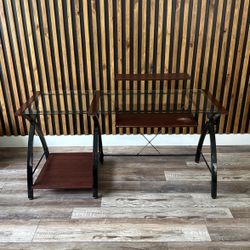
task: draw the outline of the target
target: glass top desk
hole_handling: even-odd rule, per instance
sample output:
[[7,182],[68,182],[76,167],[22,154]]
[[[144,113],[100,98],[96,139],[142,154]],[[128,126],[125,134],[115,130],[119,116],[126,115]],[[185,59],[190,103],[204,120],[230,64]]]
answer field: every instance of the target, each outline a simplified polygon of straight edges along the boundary
[[[92,111],[97,114],[116,114],[116,127],[133,127],[137,128],[150,127],[176,127],[195,126],[198,124],[194,119],[197,114],[202,113],[211,116],[223,113],[225,113],[225,109],[222,106],[208,91],[199,89],[196,90],[192,89],[179,90],[179,89],[174,90],[164,91],[157,90],[145,91],[140,91],[136,90],[130,91],[126,90],[114,91],[95,91],[95,96],[96,96]],[[123,124],[123,119],[127,118],[126,124]],[[146,119],[151,117],[156,119]],[[204,105],[200,105],[200,103],[204,103]]]
[[[96,91],[93,99],[91,113],[92,115],[105,114],[115,114],[115,126],[118,128],[157,128],[158,134],[161,130],[161,128],[188,127],[198,127],[198,114],[206,114],[207,120],[202,128],[202,132],[198,144],[195,156],[195,161],[199,163],[201,155],[202,155],[211,174],[211,194],[212,198],[217,198],[217,159],[215,133],[214,126],[221,114],[225,114],[226,112],[225,108],[215,99],[209,91],[200,89],[176,89],[172,90],[160,90],[142,91],[136,90],[130,91],[126,90],[108,91]],[[210,136],[211,158],[211,162],[210,167],[202,153],[202,147],[207,132]],[[159,152],[152,144],[152,140],[149,140],[145,137],[149,145],[150,144]],[[109,103],[106,107],[102,104]],[[141,151],[136,155],[140,155]]]
[[[212,176],[211,193],[212,197],[216,199],[217,191],[217,164],[216,147],[214,126],[221,113],[227,112],[222,106],[208,91],[204,90],[184,89],[186,90],[154,90],[142,91],[136,90],[130,91],[126,90],[108,91],[88,91],[84,92],[74,91],[70,91],[49,93],[37,92],[24,104],[19,109],[15,114],[22,116],[28,120],[31,124],[29,134],[27,164],[27,169],[28,197],[33,200],[33,189],[46,188],[61,188],[66,189],[85,188],[89,188],[93,190],[93,197],[98,198],[98,163],[103,161],[104,156],[103,152],[99,119],[99,115],[114,115],[115,119],[115,126],[118,128],[146,128],[179,127],[196,127],[198,124],[197,118],[199,113],[207,114],[207,122],[204,124],[196,152],[195,161],[199,162],[202,151],[202,146],[207,132],[210,136],[211,148],[211,166],[206,162]],[[85,115],[92,117],[94,125],[93,138],[93,152],[89,153],[72,153],[50,154],[46,142],[43,135],[39,121],[39,116],[55,116],[57,115]],[[33,176],[42,158],[34,168],[33,165],[33,140],[35,131],[40,138],[44,151],[43,157],[46,156],[46,161],[35,182],[33,182]],[[66,100],[74,100],[74,105],[68,106],[57,105],[60,103],[65,103]]]

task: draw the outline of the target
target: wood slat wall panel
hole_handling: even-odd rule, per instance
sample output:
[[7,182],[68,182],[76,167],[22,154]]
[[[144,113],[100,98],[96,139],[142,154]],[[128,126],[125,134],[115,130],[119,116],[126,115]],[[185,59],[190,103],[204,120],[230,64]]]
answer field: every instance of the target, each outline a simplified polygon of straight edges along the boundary
[[[24,135],[28,133],[29,124],[21,118],[14,117],[14,112],[35,90],[48,91],[73,89],[79,91],[98,89],[115,89],[114,77],[116,73],[152,73],[185,72],[190,73],[192,80],[186,81],[143,81],[139,84],[125,81],[118,85],[119,89],[150,90],[154,88],[168,90],[175,88],[205,88],[210,90],[223,104],[229,111],[228,115],[223,115],[217,127],[218,133],[250,133],[250,5],[249,1],[215,0],[186,0],[93,0],[89,1],[79,0],[29,0],[0,0],[0,96],[1,100],[0,135]],[[40,121],[45,134],[90,134],[93,127],[90,117],[75,115],[41,116]],[[74,99],[71,94],[53,99],[46,98],[42,100],[43,108],[84,109],[89,105],[88,100],[83,98]],[[114,116],[100,116],[102,132],[107,134],[126,133],[156,133],[158,129],[115,129]],[[148,97],[137,99],[119,97],[119,101],[144,109],[152,101],[152,109],[162,108],[162,96]],[[206,121],[205,115],[200,115],[198,129],[186,128],[162,129],[162,133],[196,133],[201,131],[201,124]],[[110,110],[115,100],[106,98],[100,104],[102,109]],[[207,103],[200,102],[201,107]]]

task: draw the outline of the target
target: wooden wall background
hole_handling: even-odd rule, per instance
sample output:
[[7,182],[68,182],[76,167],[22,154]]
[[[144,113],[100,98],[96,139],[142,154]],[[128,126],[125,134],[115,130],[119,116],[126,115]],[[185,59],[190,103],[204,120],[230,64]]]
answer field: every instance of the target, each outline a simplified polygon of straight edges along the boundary
[[[48,91],[70,89],[114,89],[114,72],[120,73],[155,72],[159,73],[168,72],[187,72],[192,76],[192,80],[188,83],[190,87],[208,88],[223,104],[228,110],[230,114],[222,116],[217,127],[217,133],[250,133],[250,31],[250,1],[236,0],[130,0],[0,0],[0,100],[1,104],[0,121],[0,135],[10,135],[27,134],[28,124],[23,120],[14,116],[15,110],[36,90]],[[91,122],[86,118],[68,116],[40,118],[46,134],[87,134],[91,132]],[[101,117],[103,130],[105,134],[116,133],[112,117]],[[176,128],[166,132],[173,133],[187,133],[200,132],[200,126],[197,131]],[[199,121],[204,123],[204,117],[200,116]],[[48,107],[53,103],[47,102]],[[68,100],[72,103],[76,100]]]

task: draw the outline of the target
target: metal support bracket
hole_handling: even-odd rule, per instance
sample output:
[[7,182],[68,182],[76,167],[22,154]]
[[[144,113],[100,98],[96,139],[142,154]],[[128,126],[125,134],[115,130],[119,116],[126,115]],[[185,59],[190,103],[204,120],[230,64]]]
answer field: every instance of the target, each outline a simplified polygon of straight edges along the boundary
[[158,151],[158,154],[161,154],[159,150],[152,144],[152,141],[161,133],[161,129],[150,141],[144,134],[140,133],[148,143],[135,155],[137,156],[141,155],[141,154],[145,148],[149,145],[153,148],[154,148],[157,153]]

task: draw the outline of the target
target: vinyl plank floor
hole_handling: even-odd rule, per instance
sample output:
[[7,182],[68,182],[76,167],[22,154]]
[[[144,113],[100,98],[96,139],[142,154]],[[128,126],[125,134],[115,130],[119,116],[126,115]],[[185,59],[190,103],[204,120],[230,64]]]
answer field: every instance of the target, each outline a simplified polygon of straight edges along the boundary
[[0,242],[30,242],[32,241],[38,226],[39,221],[37,220],[0,220]]
[[67,241],[114,241],[125,242],[129,241],[140,242],[145,242],[149,241],[151,242],[188,241],[211,241],[205,224],[177,223],[166,221],[166,223],[158,223],[157,221],[153,221],[143,223],[134,221],[132,227],[131,225],[132,221],[128,222],[103,220],[99,221],[83,221],[75,220],[67,221],[47,221],[45,222],[41,221],[38,227],[33,240],[35,242],[50,242],[61,241],[62,238]]
[[217,241],[249,241],[250,239],[250,219],[243,218],[245,219],[229,219],[231,220],[223,219],[209,219],[207,222],[207,227],[212,240]]
[[178,249],[183,250],[208,250],[212,249],[217,250],[217,249],[228,250],[234,250],[238,249],[243,250],[249,250],[250,246],[250,243],[244,241],[242,242],[223,242],[219,241],[219,242],[164,242],[109,242],[47,242],[15,243],[0,243],[0,249],[7,250],[15,250],[19,249],[32,250],[67,250],[71,249],[78,250],[118,250],[126,250],[130,249],[137,250],[174,250]]
[[162,219],[179,217],[182,218],[194,219],[199,218],[233,218],[231,211],[227,208],[196,208],[198,207],[192,208],[168,208],[146,207],[137,208],[123,207],[118,207],[112,208],[112,214],[110,211],[110,207],[104,207],[94,208],[91,207],[87,208],[74,208],[72,215],[72,219],[91,218],[145,218],[145,219],[149,218]]
[[[104,164],[99,166],[99,199],[93,199],[91,190],[34,190],[34,200],[28,200],[26,186],[26,148],[1,149],[0,154],[0,249],[8,250],[17,249],[66,249],[186,249],[250,249],[250,150],[250,146],[238,147],[227,147],[218,147],[218,199],[212,199],[210,193],[210,176],[207,168],[203,160],[197,165],[194,161],[194,156],[166,157],[119,157],[107,156],[104,160]],[[161,153],[184,153],[195,154],[196,147],[160,147]],[[133,153],[141,148],[126,147],[116,148],[104,147],[105,153]],[[84,148],[51,148],[50,152],[79,152]],[[39,160],[42,150],[35,147],[34,161]],[[203,153],[210,162],[209,148],[205,146]]]

